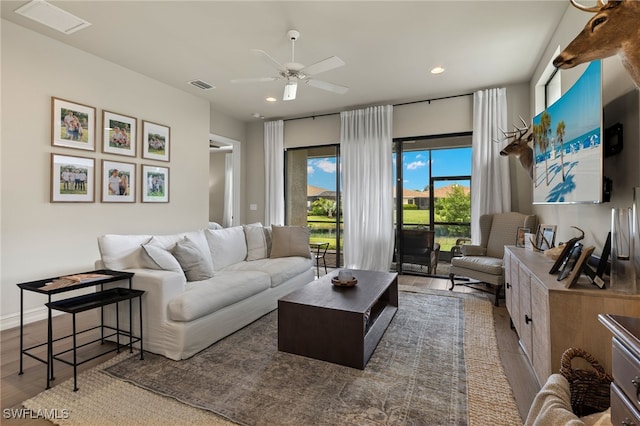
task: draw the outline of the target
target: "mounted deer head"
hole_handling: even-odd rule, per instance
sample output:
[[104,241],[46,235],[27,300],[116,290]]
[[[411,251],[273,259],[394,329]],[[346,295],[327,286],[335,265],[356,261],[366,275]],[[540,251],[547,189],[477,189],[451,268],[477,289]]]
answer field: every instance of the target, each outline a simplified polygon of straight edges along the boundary
[[530,178],[533,179],[533,149],[528,145],[533,139],[533,134],[529,132],[531,127],[521,118],[520,119],[525,127],[521,128],[514,126],[515,130],[511,132],[503,132],[506,139],[513,139],[505,148],[500,151],[500,156],[508,156],[513,155],[517,157],[522,165],[529,173]]
[[595,16],[590,19],[580,34],[554,59],[553,64],[556,68],[567,69],[572,68],[579,64],[598,59],[602,59],[617,54],[621,57],[623,64],[634,81],[636,86],[640,87],[640,2],[636,0],[597,1],[597,6],[591,7],[586,7],[579,4],[574,0],[570,0],[572,5],[581,10],[589,12],[596,12]]

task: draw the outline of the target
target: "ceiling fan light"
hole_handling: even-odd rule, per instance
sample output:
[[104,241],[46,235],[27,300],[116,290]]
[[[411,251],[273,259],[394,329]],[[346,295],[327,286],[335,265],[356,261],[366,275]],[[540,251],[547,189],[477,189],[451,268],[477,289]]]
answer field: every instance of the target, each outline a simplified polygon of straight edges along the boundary
[[293,100],[296,98],[297,86],[297,81],[289,81],[285,86],[283,98],[283,101]]

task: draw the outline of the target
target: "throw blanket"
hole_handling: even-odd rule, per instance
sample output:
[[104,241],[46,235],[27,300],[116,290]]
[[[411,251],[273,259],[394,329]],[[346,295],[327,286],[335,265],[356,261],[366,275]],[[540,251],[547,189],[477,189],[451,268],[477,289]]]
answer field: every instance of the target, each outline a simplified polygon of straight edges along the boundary
[[610,410],[600,413],[596,413],[579,419],[572,411],[571,407],[570,392],[570,387],[566,378],[560,374],[552,374],[536,396],[533,402],[525,422],[525,426],[551,426],[556,425],[579,426],[598,426],[611,425],[610,414]]

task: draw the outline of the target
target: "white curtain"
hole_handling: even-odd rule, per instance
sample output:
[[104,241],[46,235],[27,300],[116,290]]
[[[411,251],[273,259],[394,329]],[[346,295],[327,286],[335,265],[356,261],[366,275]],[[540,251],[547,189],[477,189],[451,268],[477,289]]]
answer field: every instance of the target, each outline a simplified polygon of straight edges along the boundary
[[511,194],[508,157],[498,155],[503,145],[495,142],[503,139],[502,130],[507,130],[507,105],[505,88],[498,88],[474,92],[473,113],[473,127],[472,144],[471,233],[473,244],[480,243],[479,216],[485,214],[507,212],[511,210]]
[[344,263],[347,268],[388,271],[391,263],[394,243],[393,214],[392,147],[392,105],[369,108],[341,113],[341,159],[344,229]]
[[223,227],[231,227],[233,219],[233,207],[234,203],[233,196],[233,154],[225,154],[225,174],[224,200],[223,223]]
[[278,120],[264,123],[264,141],[265,163],[265,225],[283,225],[285,216],[284,191],[284,124],[283,120]]

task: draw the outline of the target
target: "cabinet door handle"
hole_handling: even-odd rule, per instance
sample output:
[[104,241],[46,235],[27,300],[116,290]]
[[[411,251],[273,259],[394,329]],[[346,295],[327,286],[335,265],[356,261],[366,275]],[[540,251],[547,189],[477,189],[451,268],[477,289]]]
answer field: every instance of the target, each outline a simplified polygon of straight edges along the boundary
[[508,283],[506,283],[506,287],[507,289],[511,288],[511,285]]
[[532,322],[532,318],[530,317],[526,314],[525,315],[525,323],[528,324],[531,322]]
[[635,386],[636,390],[636,399],[640,404],[640,377],[636,376],[633,380],[632,378],[632,384]]

